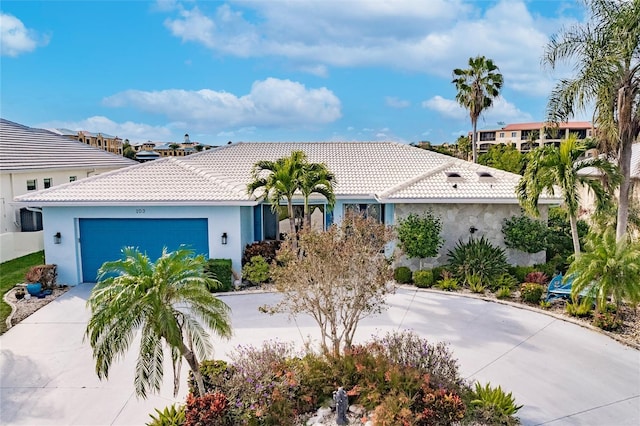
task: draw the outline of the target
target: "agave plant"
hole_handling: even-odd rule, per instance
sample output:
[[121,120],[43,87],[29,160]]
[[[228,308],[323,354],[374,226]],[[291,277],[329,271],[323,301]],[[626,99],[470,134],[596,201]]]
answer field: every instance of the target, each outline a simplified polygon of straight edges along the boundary
[[448,252],[448,264],[449,268],[460,280],[464,280],[467,276],[474,275],[479,276],[482,282],[491,282],[494,278],[508,272],[508,265],[504,250],[493,245],[483,236],[479,239],[470,238],[467,243],[459,241],[454,249]]
[[502,390],[500,386],[496,388],[492,388],[489,382],[484,387],[476,381],[475,389],[472,393],[472,399],[471,404],[480,412],[480,416],[490,424],[497,424],[510,425],[518,423],[517,419],[513,417],[522,407],[522,405],[517,405],[511,392],[507,393]]

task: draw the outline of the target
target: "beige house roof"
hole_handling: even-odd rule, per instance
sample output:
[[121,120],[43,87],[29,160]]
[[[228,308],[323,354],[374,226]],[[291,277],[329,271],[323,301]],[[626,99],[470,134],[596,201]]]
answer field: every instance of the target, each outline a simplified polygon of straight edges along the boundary
[[[272,142],[268,143],[236,143],[185,157],[166,158],[103,174],[20,197],[15,200],[39,205],[150,204],[169,205],[181,203],[207,204],[254,205],[258,200],[246,194],[246,185],[251,179],[252,166],[259,160],[274,160],[289,155],[294,150],[304,150],[310,162],[324,162],[336,176],[335,192],[338,199],[377,199],[381,202],[486,203],[517,203],[515,189],[520,176],[403,144],[388,142],[333,142],[299,143]],[[540,202],[558,204],[559,198],[543,197]]]
[[130,166],[138,163],[127,158],[92,147],[46,130],[28,127],[0,118],[0,168],[1,172],[10,171],[27,171],[49,169],[63,169],[88,168],[109,169]]

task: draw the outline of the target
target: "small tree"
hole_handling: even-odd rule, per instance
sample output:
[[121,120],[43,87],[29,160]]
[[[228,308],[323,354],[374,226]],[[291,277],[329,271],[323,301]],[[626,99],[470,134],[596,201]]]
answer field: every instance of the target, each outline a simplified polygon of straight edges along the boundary
[[387,285],[392,275],[391,265],[384,253],[385,246],[393,237],[392,229],[369,218],[350,214],[338,225],[333,225],[325,232],[305,230],[299,234],[298,248],[303,255],[298,257],[298,251],[289,238],[279,251],[278,260],[272,266],[272,278],[278,290],[284,294],[282,300],[274,306],[263,306],[262,310],[269,313],[286,312],[294,317],[300,314],[309,314],[320,327],[322,336],[321,345],[325,354],[340,355],[341,346],[351,347],[355,332],[360,320],[368,315],[381,312],[385,303],[385,295],[393,289]]
[[422,258],[434,257],[438,255],[438,251],[442,246],[444,242],[440,235],[442,227],[442,223],[440,218],[435,216],[431,210],[420,216],[412,213],[407,218],[400,220],[397,229],[398,238],[400,243],[400,247],[406,254],[410,258],[420,258],[420,268],[422,268]]
[[547,225],[543,222],[524,215],[519,216],[515,216],[503,219],[502,232],[504,237],[505,247],[518,250],[528,253],[537,253],[547,248],[547,236],[549,232]]

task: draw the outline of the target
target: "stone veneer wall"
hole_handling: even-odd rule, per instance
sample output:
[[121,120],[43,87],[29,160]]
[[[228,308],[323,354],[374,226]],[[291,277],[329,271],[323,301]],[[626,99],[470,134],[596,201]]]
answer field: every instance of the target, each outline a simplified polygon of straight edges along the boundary
[[[472,235],[476,238],[483,236],[493,244],[505,249],[509,263],[515,265],[531,265],[545,262],[545,251],[533,254],[505,248],[502,230],[503,219],[522,214],[518,204],[395,204],[395,224],[412,213],[419,214],[429,210],[442,219],[442,230],[441,235],[445,241],[436,258],[422,259],[422,268],[426,269],[446,264],[448,251],[454,248],[459,240],[467,241],[471,235],[470,227],[474,226],[478,230]],[[420,259],[408,259],[403,255],[396,260],[396,266],[408,266],[414,271],[420,269]],[[539,206],[542,217],[546,219],[548,212],[547,206]]]

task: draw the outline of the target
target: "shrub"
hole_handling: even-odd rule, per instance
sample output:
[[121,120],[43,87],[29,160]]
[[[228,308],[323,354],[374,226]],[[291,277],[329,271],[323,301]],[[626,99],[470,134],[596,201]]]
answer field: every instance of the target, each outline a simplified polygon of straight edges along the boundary
[[500,287],[497,291],[496,293],[496,297],[499,299],[507,299],[511,297],[511,288],[509,287]]
[[446,272],[448,272],[445,266],[437,266],[432,269],[433,276],[434,280],[434,282],[442,278],[442,274]]
[[[233,367],[223,360],[205,360],[200,363],[200,371],[202,375],[205,389],[207,393],[224,390],[224,382],[230,378],[233,373]],[[197,393],[197,385],[195,382],[192,371],[189,371],[188,381],[189,391],[193,394]]]
[[482,420],[483,424],[502,425],[513,425],[518,424],[518,420],[513,417],[522,407],[522,405],[516,405],[515,400],[511,392],[505,393],[500,386],[492,388],[488,382],[483,388],[478,381],[476,382],[474,391],[472,393],[472,399],[471,403],[475,410],[478,420]]
[[545,290],[544,286],[536,283],[523,283],[520,288],[520,295],[521,299],[525,302],[537,304],[539,303]]
[[155,408],[156,415],[152,414],[148,415],[153,419],[146,425],[148,426],[180,426],[184,425],[186,420],[185,415],[185,406],[175,404],[170,406],[166,407],[161,411]]
[[505,273],[491,281],[489,286],[490,290],[495,291],[500,288],[506,287],[510,289],[516,289],[519,283],[515,277],[508,273]]
[[270,277],[270,267],[268,262],[261,256],[255,256],[250,259],[250,261],[243,266],[242,273],[243,277],[252,283],[258,285],[269,281]]
[[622,326],[622,320],[618,318],[616,314],[614,313],[603,311],[605,312],[599,312],[594,315],[593,321],[593,325],[604,330],[609,331],[614,331],[618,329]]
[[185,426],[199,426],[203,425],[220,426],[230,425],[232,424],[228,418],[227,413],[229,404],[227,398],[223,393],[215,392],[196,397],[190,394],[188,395],[186,400],[187,404],[185,412]]
[[442,225],[441,219],[436,217],[430,210],[421,216],[414,214],[409,214],[406,218],[399,221],[397,228],[397,234],[400,248],[404,251],[409,258],[424,258],[437,256],[438,252],[444,241],[440,236]]
[[403,284],[407,284],[412,282],[412,273],[411,269],[405,266],[399,266],[401,267],[397,267],[394,271],[394,278],[397,283]]
[[410,398],[403,392],[393,389],[390,393],[386,395],[382,401],[375,409],[373,417],[373,425],[376,426],[399,425],[410,425],[415,419],[415,415],[411,408],[412,398]]
[[232,290],[232,263],[231,259],[208,259],[205,269],[205,274],[219,281],[221,286],[215,287],[209,287],[209,291],[213,292],[228,291]]
[[467,243],[459,241],[454,249],[450,250],[447,255],[449,268],[459,279],[463,279],[469,275],[476,275],[480,276],[483,282],[489,282],[496,277],[508,271],[508,265],[504,250],[498,247],[494,246],[483,236],[479,239],[470,238]]
[[568,302],[565,307],[565,310],[569,315],[581,318],[583,318],[591,316],[592,310],[592,303],[584,298],[582,301],[576,302]]
[[277,253],[281,245],[281,241],[259,241],[247,245],[245,248],[242,259],[242,265],[249,263],[252,257],[257,256],[262,256],[269,265],[276,257]]
[[475,293],[483,294],[485,292],[486,288],[482,283],[482,278],[476,275],[470,275],[466,277],[466,282],[472,292]]
[[551,302],[545,300],[541,300],[539,303],[540,308],[545,309],[545,310],[550,308],[551,306]]
[[532,266],[511,266],[509,269],[509,273],[516,278],[517,282],[517,284],[525,282],[526,275],[529,273],[534,271],[536,269]]
[[436,286],[440,289],[442,290],[449,291],[453,291],[458,290],[459,286],[459,283],[457,278],[449,276],[450,277],[445,277],[437,282]]
[[544,285],[548,284],[549,280],[549,276],[543,272],[539,271],[534,271],[529,273],[528,273],[525,278],[525,282],[532,283],[537,283],[543,285]]
[[548,231],[547,225],[542,221],[533,219],[527,216],[514,216],[503,221],[502,230],[504,237],[505,247],[515,249],[528,253],[536,253],[546,249],[546,243]]
[[428,288],[433,286],[434,282],[434,276],[432,270],[418,270],[413,275],[413,280],[416,286],[422,288]]

